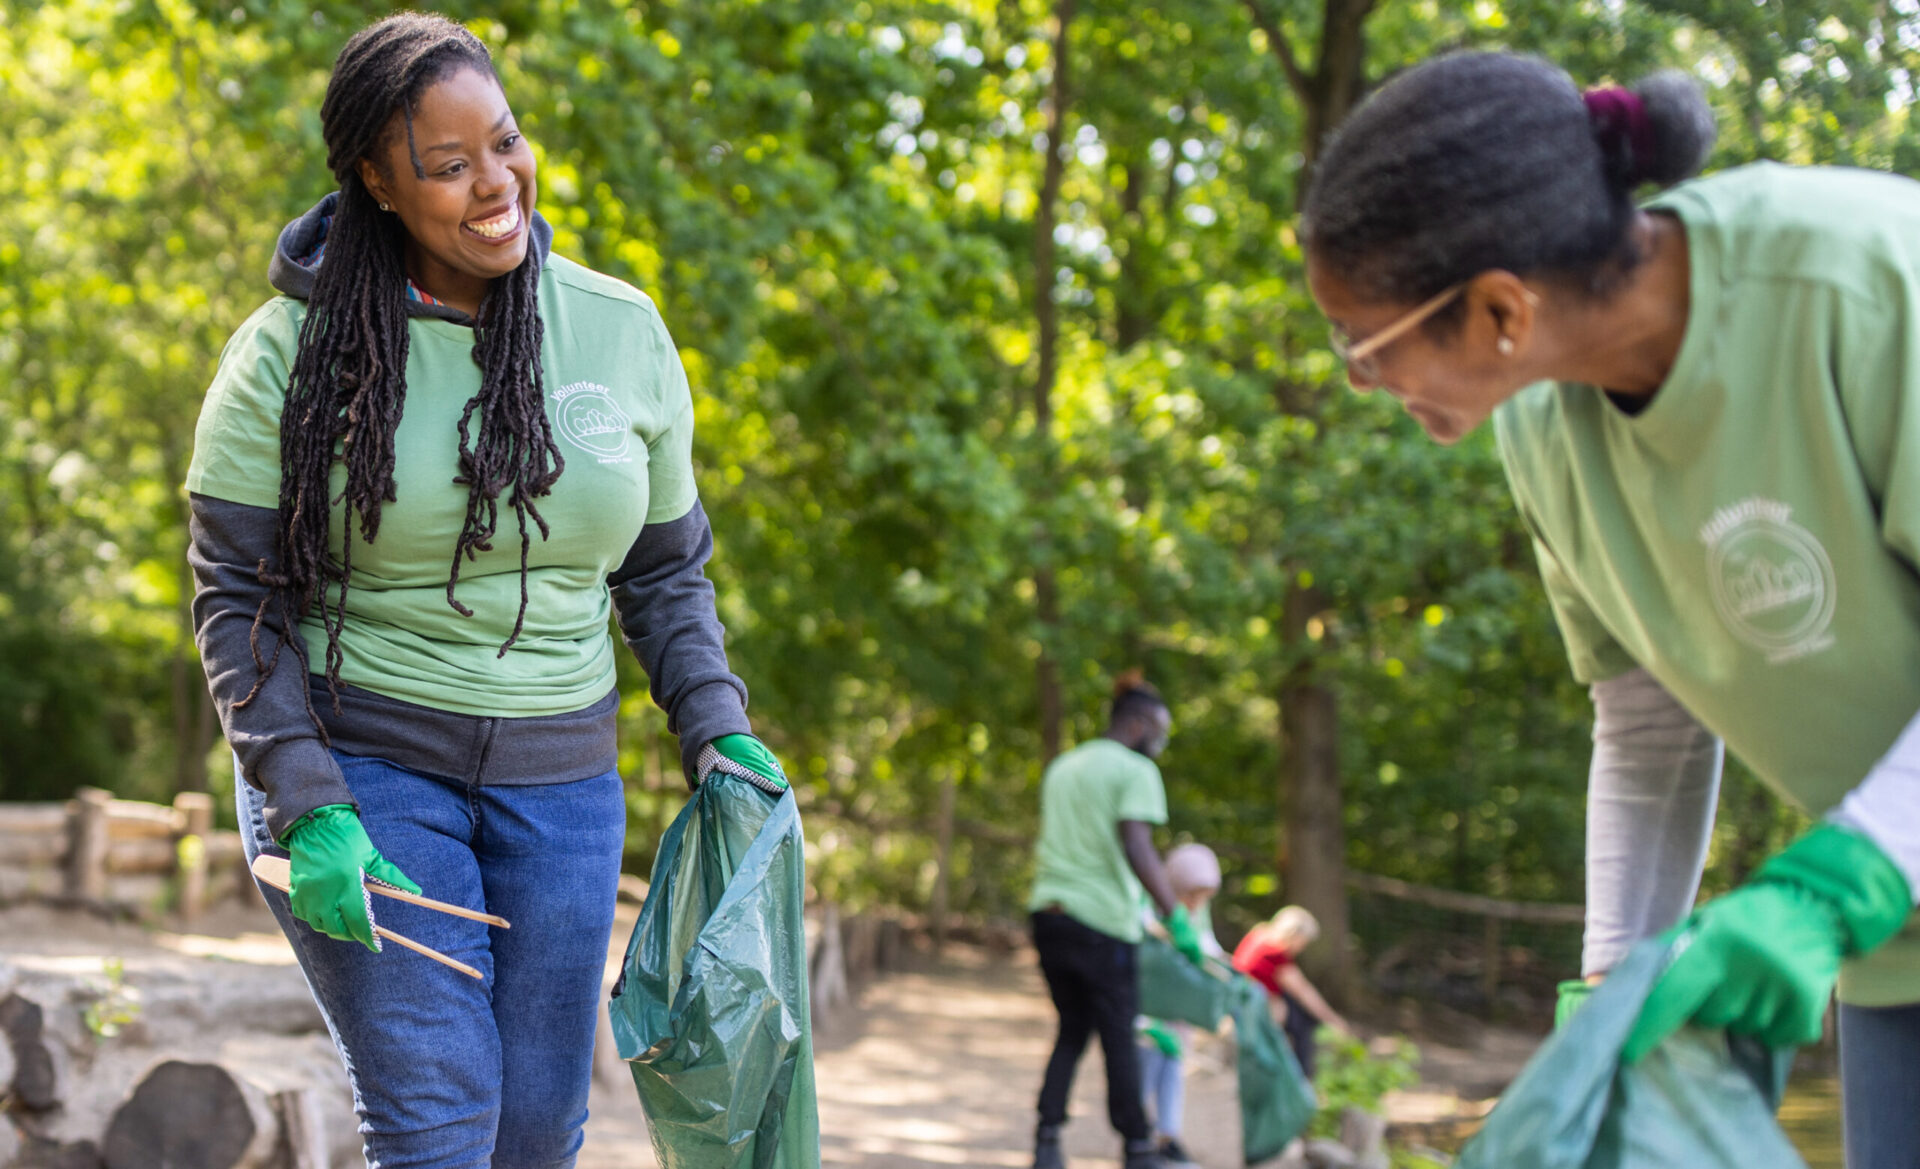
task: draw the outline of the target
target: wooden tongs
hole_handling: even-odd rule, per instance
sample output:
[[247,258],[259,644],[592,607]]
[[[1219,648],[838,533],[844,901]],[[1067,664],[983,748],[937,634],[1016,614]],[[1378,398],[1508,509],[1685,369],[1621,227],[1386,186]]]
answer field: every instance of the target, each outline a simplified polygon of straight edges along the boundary
[[[364,887],[370,892],[437,911],[503,928],[510,928],[510,923],[501,917],[413,894],[370,880]],[[476,979],[484,978],[480,971],[429,947],[375,924],[373,933],[382,939],[393,942]],[[262,854],[252,861],[251,872],[263,883],[290,895],[290,859]]]

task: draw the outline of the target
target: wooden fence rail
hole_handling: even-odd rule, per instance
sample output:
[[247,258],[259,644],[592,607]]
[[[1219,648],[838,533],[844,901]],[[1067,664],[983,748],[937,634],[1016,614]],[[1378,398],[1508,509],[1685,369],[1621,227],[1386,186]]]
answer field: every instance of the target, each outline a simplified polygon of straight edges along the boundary
[[0,903],[39,900],[148,916],[170,905],[187,921],[196,918],[216,899],[244,887],[244,854],[238,832],[213,830],[213,798],[203,793],[181,793],[171,806],[119,799],[100,789],[80,787],[70,801],[0,804]]

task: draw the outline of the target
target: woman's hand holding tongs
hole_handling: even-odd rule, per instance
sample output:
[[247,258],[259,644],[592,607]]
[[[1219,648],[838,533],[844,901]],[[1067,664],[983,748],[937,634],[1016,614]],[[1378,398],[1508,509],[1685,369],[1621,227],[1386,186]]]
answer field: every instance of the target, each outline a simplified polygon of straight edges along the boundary
[[281,841],[291,854],[291,910],[296,917],[332,939],[358,941],[377,953],[382,948],[372,919],[371,896],[365,882],[373,881],[417,895],[421,888],[387,860],[373,846],[353,805],[336,804],[320,807],[298,820]]

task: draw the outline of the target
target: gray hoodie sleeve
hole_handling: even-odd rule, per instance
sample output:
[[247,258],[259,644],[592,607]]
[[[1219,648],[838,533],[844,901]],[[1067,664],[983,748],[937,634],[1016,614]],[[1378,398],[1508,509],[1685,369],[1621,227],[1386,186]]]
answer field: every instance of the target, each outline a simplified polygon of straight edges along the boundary
[[679,736],[684,773],[692,782],[700,749],[716,737],[752,731],[745,712],[747,693],[744,683],[729,670],[724,649],[724,630],[716,615],[714,588],[703,572],[713,547],[710,523],[699,501],[680,519],[645,526],[623,562],[607,579],[623,636],[647,672],[654,701],[668,714],[669,730]]
[[[251,701],[240,707],[259,676],[251,649],[253,621],[269,590],[258,581],[257,564],[274,558],[277,540],[277,511],[191,494],[188,556],[196,587],[192,608],[196,641],[220,722],[246,782],[265,793],[266,824],[276,841],[303,815],[325,805],[356,803],[336,761],[321,740],[307,707],[308,677],[292,648],[283,649],[270,677]],[[259,626],[261,660],[270,663],[283,624],[276,606],[269,606]]]

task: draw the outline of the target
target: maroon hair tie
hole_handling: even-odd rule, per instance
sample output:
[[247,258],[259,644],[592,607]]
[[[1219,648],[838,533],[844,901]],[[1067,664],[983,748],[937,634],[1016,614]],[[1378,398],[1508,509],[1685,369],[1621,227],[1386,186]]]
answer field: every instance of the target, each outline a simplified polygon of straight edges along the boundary
[[1637,94],[1621,87],[1608,87],[1585,91],[1583,98],[1595,136],[1610,161],[1618,160],[1625,175],[1632,181],[1645,177],[1657,164],[1657,147],[1654,130],[1643,101]]

